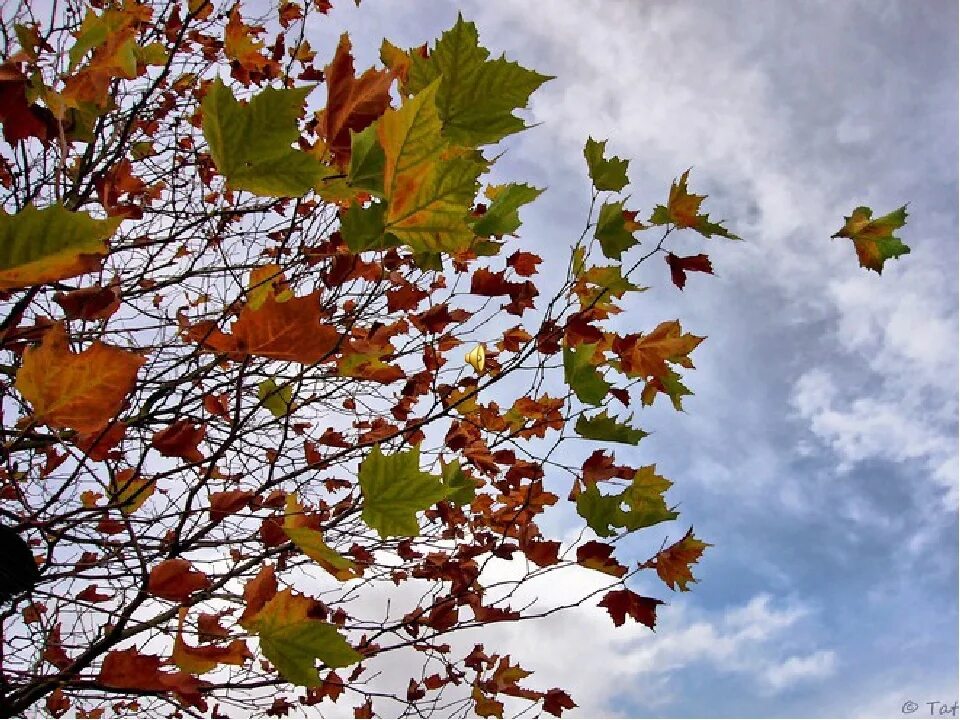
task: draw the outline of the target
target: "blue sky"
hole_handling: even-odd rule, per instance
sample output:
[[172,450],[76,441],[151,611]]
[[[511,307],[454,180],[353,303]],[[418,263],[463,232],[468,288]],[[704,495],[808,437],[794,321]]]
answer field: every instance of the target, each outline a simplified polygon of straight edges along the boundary
[[[685,414],[658,407],[642,412],[641,424],[655,433],[618,461],[652,463],[676,483],[670,496],[713,548],[696,569],[700,583],[683,596],[655,587],[642,588],[667,600],[656,635],[643,628],[615,631],[601,609],[587,607],[563,619],[503,631],[537,682],[569,688],[583,716],[903,717],[904,702],[920,704],[914,717],[929,716],[929,702],[955,703],[958,694],[957,329],[957,5],[951,2],[623,2],[588,0],[531,3],[502,0],[403,3],[365,0],[359,10],[347,1],[311,28],[314,47],[332,49],[340,30],[350,30],[360,68],[374,63],[382,36],[404,47],[430,41],[454,22],[458,10],[479,25],[482,44],[556,78],[535,95],[527,118],[541,124],[512,140],[498,165],[497,180],[525,180],[550,189],[524,213],[523,240],[545,257],[565,256],[584,220],[589,192],[581,151],[586,135],[609,139],[609,149],[631,160],[632,206],[646,209],[664,200],[671,180],[692,165],[691,189],[710,196],[705,207],[744,238],[744,243],[706,242],[718,277],[693,276],[682,294],[668,283],[665,266],[642,270],[653,289],[631,304],[624,323],[641,329],[678,317],[687,330],[710,337],[696,352]],[[913,252],[886,268],[882,277],[858,267],[850,242],[829,239],[854,207],[864,204],[883,214],[907,202],[910,216],[902,236]],[[680,239],[679,254],[700,252],[698,241]],[[569,533],[571,518],[560,516],[553,530]]]

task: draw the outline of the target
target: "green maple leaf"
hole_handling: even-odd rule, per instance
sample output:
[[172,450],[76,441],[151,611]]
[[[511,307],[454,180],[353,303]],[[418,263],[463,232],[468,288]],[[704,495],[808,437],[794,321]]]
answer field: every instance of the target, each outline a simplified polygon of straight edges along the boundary
[[596,484],[590,486],[577,497],[577,512],[600,537],[610,537],[619,529],[631,531],[678,518],[679,514],[667,507],[663,494],[673,483],[656,474],[654,465],[641,467],[636,473],[630,486],[617,495],[602,495]]
[[243,106],[218,77],[211,86],[201,105],[203,131],[212,157],[219,171],[227,180],[228,187],[267,196],[296,197],[303,195],[329,174],[329,168],[314,157],[291,146],[300,136],[297,122],[310,87],[280,90],[268,87]]
[[490,51],[480,45],[476,25],[459,16],[453,28],[444,32],[427,59],[415,51],[410,53],[411,64],[405,90],[416,94],[441,77],[437,98],[437,106],[445,137],[455,144],[473,146],[498,142],[501,138],[526,128],[523,120],[513,114],[514,109],[526,107],[530,94],[551,78],[506,60],[503,56],[494,60],[489,60]]
[[446,490],[446,497],[457,505],[466,505],[471,503],[475,497],[476,489],[474,482],[464,473],[457,460],[447,464],[442,464],[442,480]]
[[614,156],[608,159],[604,157],[606,141],[596,141],[588,137],[584,149],[584,156],[587,162],[589,175],[596,189],[602,191],[620,191],[628,184],[627,169],[630,161]]
[[480,237],[501,236],[513,233],[518,230],[521,224],[518,211],[519,207],[536,199],[544,191],[525,184],[513,183],[502,186],[494,186],[487,189],[487,194],[493,198],[492,202],[484,215],[477,219],[473,224],[473,232]]
[[358,477],[363,496],[362,519],[384,539],[395,536],[415,537],[421,532],[415,513],[428,509],[448,496],[449,488],[445,486],[441,478],[421,471],[419,465],[419,446],[414,446],[411,450],[384,456],[379,445],[375,445],[361,463]]
[[70,211],[58,204],[39,209],[30,204],[16,214],[9,215],[0,209],[0,288],[24,287],[58,280],[99,269],[102,262],[100,258],[108,253],[106,241],[119,227],[122,218],[95,219],[86,213]]
[[638,444],[640,440],[649,434],[625,423],[621,423],[614,418],[608,416],[607,411],[604,411],[590,418],[585,415],[580,416],[575,425],[575,432],[586,439],[617,442],[633,445]]
[[884,216],[871,220],[872,210],[868,207],[863,206],[856,208],[850,216],[846,217],[844,226],[832,238],[847,238],[852,240],[861,266],[882,273],[883,265],[886,260],[895,259],[910,252],[910,248],[893,235],[894,231],[904,226],[907,216],[906,205]]
[[563,350],[564,378],[581,402],[599,406],[609,390],[610,386],[598,371],[592,360],[597,344],[582,344],[573,349],[565,344]]
[[349,186],[382,196],[384,192],[384,181],[385,153],[377,137],[376,125],[372,124],[359,133],[351,131],[351,150],[350,165],[347,180]]
[[291,409],[293,388],[288,384],[280,387],[270,378],[259,383],[257,393],[258,398],[266,409],[278,418],[288,415]]
[[614,203],[604,203],[601,208],[595,230],[595,237],[600,243],[604,256],[619,261],[623,252],[635,246],[639,242],[632,233],[646,227],[631,220],[625,213],[622,201]]
[[382,203],[372,203],[365,207],[353,203],[341,216],[340,233],[347,247],[354,253],[372,249],[381,249],[398,244],[394,236],[385,234],[385,219],[386,205]]

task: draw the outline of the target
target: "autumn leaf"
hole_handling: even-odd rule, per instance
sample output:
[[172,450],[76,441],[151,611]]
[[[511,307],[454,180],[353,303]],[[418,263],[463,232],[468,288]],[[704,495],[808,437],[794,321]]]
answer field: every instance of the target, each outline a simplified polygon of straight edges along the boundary
[[530,95],[545,82],[552,78],[527,69],[502,57],[490,61],[488,50],[480,45],[476,25],[459,16],[455,25],[443,33],[428,58],[415,50],[409,54],[411,62],[404,90],[412,94],[420,93],[440,78],[437,101],[444,136],[456,144],[471,146],[494,143],[506,136],[524,129],[525,123],[512,112],[526,106]]
[[408,451],[385,456],[378,445],[374,446],[361,463],[358,476],[363,498],[362,517],[368,526],[376,530],[383,539],[395,536],[417,536],[421,530],[415,513],[428,509],[447,496],[451,491],[443,483],[441,478],[421,471],[419,465],[419,445]]
[[106,242],[120,226],[121,218],[95,219],[87,213],[70,211],[56,203],[41,210],[30,204],[16,214],[10,215],[0,208],[0,289],[21,287],[51,282],[98,270],[108,250]]
[[318,563],[323,569],[342,582],[359,578],[362,574],[362,569],[327,545],[320,530],[310,527],[305,521],[303,508],[292,493],[287,494],[283,530],[299,550]]
[[194,675],[199,675],[210,671],[220,664],[225,664],[241,666],[249,659],[254,657],[243,640],[238,639],[231,641],[227,647],[212,645],[190,646],[183,638],[183,626],[188,611],[186,607],[179,609],[179,620],[171,659],[181,670]]
[[287,416],[292,411],[292,403],[293,387],[289,383],[279,388],[274,380],[269,378],[259,383],[257,389],[257,396],[262,405],[275,417],[279,418]]
[[608,537],[615,534],[617,528],[633,531],[677,518],[679,513],[667,507],[663,494],[671,485],[670,481],[656,474],[654,465],[642,467],[636,471],[629,486],[617,495],[603,495],[596,484],[590,485],[576,497],[577,512],[600,537]]
[[655,630],[657,606],[664,603],[660,600],[648,597],[641,596],[627,589],[608,592],[597,605],[606,609],[614,623],[618,627],[624,624],[627,616],[644,625]]
[[26,349],[16,379],[16,387],[33,408],[34,414],[38,421],[57,428],[72,428],[82,433],[91,433],[100,429],[120,411],[128,393],[133,389],[137,374],[145,359],[138,354],[96,341],[79,353],[74,353],[69,349],[66,330],[62,324],[54,324],[45,334],[39,347]]
[[564,379],[581,402],[597,406],[601,405],[610,388],[610,384],[606,382],[598,371],[594,360],[597,344],[582,344],[572,348],[565,344],[563,349]]
[[11,146],[15,146],[19,141],[34,137],[46,142],[57,136],[58,124],[52,112],[38,103],[28,101],[27,95],[31,81],[20,69],[18,63],[8,62],[0,65],[0,121],[3,125],[4,138]]
[[621,260],[622,253],[637,245],[638,241],[633,233],[646,227],[634,220],[636,212],[624,210],[624,202],[604,203],[601,207],[595,229],[595,238],[599,241],[604,255],[610,259]]
[[662,378],[672,373],[667,363],[679,365],[686,368],[692,368],[693,364],[688,355],[706,338],[683,332],[679,321],[661,322],[653,331],[645,335],[633,334],[614,340],[612,349],[619,357],[621,371],[629,377]]
[[291,146],[299,137],[297,121],[310,87],[278,90],[268,87],[254,97],[245,105],[241,104],[218,77],[210,86],[202,103],[202,129],[217,168],[227,179],[228,187],[261,195],[298,197],[304,195],[328,174],[327,168],[316,158]]
[[241,510],[249,506],[255,495],[252,491],[236,490],[231,491],[215,492],[210,494],[208,498],[209,511],[211,519],[215,522],[219,522],[229,516],[237,513]]
[[198,446],[204,439],[206,432],[205,427],[196,425],[188,420],[177,420],[171,425],[155,433],[151,441],[152,446],[165,457],[179,457],[194,463],[202,462],[204,457]]
[[482,692],[478,686],[474,684],[471,696],[474,701],[474,710],[477,716],[486,718],[490,717],[503,718],[504,706],[501,702],[494,700]]
[[667,206],[657,205],[654,210],[649,222],[654,225],[663,225],[672,224],[679,229],[690,228],[708,238],[717,235],[731,239],[741,239],[731,233],[719,223],[710,222],[708,214],[699,214],[701,202],[708,196],[696,195],[688,192],[687,185],[689,170],[687,170],[671,186]]
[[680,289],[683,290],[686,282],[686,272],[693,271],[713,274],[713,270],[712,265],[707,255],[703,254],[698,254],[693,256],[679,257],[669,252],[665,257],[665,259],[670,268],[672,282]]
[[546,692],[543,698],[543,710],[557,717],[561,717],[563,710],[568,710],[578,706],[566,692],[558,688],[552,688]]
[[116,504],[124,514],[130,514],[138,510],[155,491],[156,485],[153,479],[144,477],[138,474],[130,467],[116,472],[111,478],[108,490],[111,504]]
[[205,683],[185,672],[181,671],[170,673],[160,669],[164,661],[160,657],[140,654],[134,647],[124,650],[112,650],[105,655],[100,670],[97,681],[105,687],[138,692],[174,692],[185,704],[199,707],[203,706],[203,692]]
[[588,166],[588,173],[596,189],[600,191],[621,191],[628,183],[627,171],[629,162],[616,156],[609,158],[604,157],[607,141],[597,141],[588,136],[583,152]]
[[67,318],[73,320],[77,319],[91,321],[108,319],[120,308],[120,300],[115,287],[93,286],[54,294],[53,299],[64,311]]
[[686,586],[690,582],[696,582],[692,574],[690,566],[699,560],[704,550],[711,545],[696,538],[691,527],[682,539],[657,554],[654,561],[657,573],[660,577],[671,589],[685,591],[690,589]]
[[577,563],[585,567],[616,577],[621,577],[627,573],[627,568],[619,563],[612,555],[614,548],[608,544],[595,541],[590,541],[577,548]]
[[210,587],[210,581],[204,573],[193,569],[191,562],[181,558],[175,558],[162,561],[150,570],[148,585],[148,591],[154,596],[181,603],[187,602],[193,593]]
[[851,215],[846,217],[844,226],[831,238],[847,238],[852,240],[861,266],[881,274],[885,260],[895,259],[910,252],[910,248],[894,235],[894,231],[904,226],[908,215],[905,205],[884,216],[872,219],[872,210],[868,207],[862,206],[855,209]]
[[524,184],[512,183],[507,185],[489,186],[486,191],[487,197],[493,201],[483,214],[472,223],[472,227],[475,234],[482,237],[501,236],[515,233],[520,227],[519,207],[529,203],[536,199],[542,194],[543,190]]
[[577,434],[587,439],[617,442],[633,445],[638,444],[640,440],[649,434],[641,430],[632,427],[627,423],[622,423],[609,416],[605,410],[594,417],[587,417],[584,413],[579,417],[574,428]]
[[327,104],[322,116],[322,133],[334,162],[343,170],[349,166],[352,146],[351,131],[356,133],[366,128],[382,115],[391,102],[389,90],[393,80],[391,73],[370,68],[358,78],[354,76],[354,64],[349,37],[345,32],[340,38],[333,60],[324,70],[328,95]]
[[286,589],[275,594],[253,617],[241,622],[244,628],[259,635],[260,647],[264,655],[288,682],[307,687],[316,687],[322,684],[314,661],[319,658],[327,667],[334,668],[344,667],[360,661],[362,656],[350,646],[334,625],[309,617],[316,601]]

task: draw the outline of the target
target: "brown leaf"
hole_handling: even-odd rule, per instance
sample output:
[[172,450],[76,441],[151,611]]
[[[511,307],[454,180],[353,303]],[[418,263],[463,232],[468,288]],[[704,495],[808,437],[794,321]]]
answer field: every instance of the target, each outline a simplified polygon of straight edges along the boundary
[[238,622],[243,625],[254,617],[278,592],[278,585],[274,567],[270,565],[264,565],[255,577],[248,581],[244,587],[243,596],[245,603],[244,611]]
[[609,591],[597,605],[606,608],[615,625],[619,627],[624,624],[627,615],[654,630],[656,619],[656,608],[663,602],[653,598],[641,596],[627,589],[622,590]]
[[242,509],[248,507],[255,496],[252,491],[236,490],[217,492],[209,494],[209,509],[211,520],[219,522],[228,516],[236,513]]
[[551,688],[545,695],[543,699],[543,707],[545,711],[557,717],[561,717],[564,709],[569,710],[577,706],[566,692],[558,688]]
[[627,573],[627,567],[620,564],[611,556],[614,550],[613,546],[597,541],[589,541],[577,549],[577,563],[583,566],[616,577],[621,577]]
[[713,274],[713,269],[710,261],[707,255],[703,254],[684,257],[678,257],[672,253],[668,253],[665,258],[670,268],[672,281],[679,289],[683,290],[686,282],[686,272],[691,271],[702,272]]
[[111,317],[120,307],[120,300],[115,288],[96,285],[67,292],[58,292],[53,297],[54,302],[60,305],[68,319],[89,321],[98,320],[105,320]]
[[507,264],[515,269],[518,275],[525,276],[531,276],[537,273],[537,265],[544,261],[537,255],[532,253],[520,251],[515,251],[507,260]]
[[689,567],[698,561],[705,549],[711,545],[696,538],[693,534],[693,528],[690,528],[682,539],[657,554],[655,558],[655,565],[658,575],[671,589],[684,591],[688,591],[687,583],[696,582]]
[[98,682],[107,687],[124,690],[163,692],[173,692],[185,703],[202,709],[206,707],[203,698],[203,682],[185,672],[164,672],[160,670],[162,658],[151,655],[141,655],[136,649],[130,648],[122,651],[111,651],[105,656],[99,673]]
[[148,591],[155,596],[181,603],[186,602],[194,592],[210,587],[210,581],[204,573],[193,569],[190,561],[180,558],[176,558],[162,561],[151,570],[148,583]]
[[153,447],[166,457],[178,457],[193,462],[202,462],[204,458],[197,445],[204,439],[207,430],[202,426],[198,426],[187,420],[178,420],[168,427],[154,434],[152,440]]

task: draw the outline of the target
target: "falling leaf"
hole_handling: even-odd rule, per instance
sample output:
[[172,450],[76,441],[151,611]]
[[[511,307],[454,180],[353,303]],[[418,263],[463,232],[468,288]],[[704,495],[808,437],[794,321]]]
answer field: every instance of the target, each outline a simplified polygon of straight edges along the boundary
[[109,251],[106,242],[120,226],[121,218],[95,219],[87,213],[70,211],[56,203],[40,210],[31,204],[11,216],[0,208],[0,289],[15,288],[51,282],[98,270],[102,264],[102,258]]
[[377,531],[383,539],[395,536],[415,537],[421,532],[415,513],[428,509],[447,496],[450,490],[444,486],[441,478],[421,471],[419,465],[419,446],[414,446],[410,451],[384,455],[378,444],[374,446],[361,463],[358,476],[363,497],[362,518],[367,525]]
[[670,268],[672,282],[680,289],[683,290],[686,282],[686,272],[693,271],[713,274],[713,270],[712,265],[707,255],[703,254],[684,257],[679,257],[670,252],[664,257]]
[[881,274],[885,260],[895,259],[910,252],[910,248],[892,233],[905,225],[907,214],[905,205],[884,216],[871,220],[872,210],[868,207],[862,206],[855,209],[851,215],[846,217],[844,226],[831,238],[847,238],[852,240],[861,266]]
[[294,684],[309,687],[316,687],[322,684],[314,661],[319,658],[327,667],[334,668],[344,667],[359,662],[363,657],[349,645],[334,625],[311,618],[310,614],[316,601],[287,589],[278,593],[264,605],[256,615],[242,622],[246,629],[259,635],[260,645],[263,654],[286,680]]
[[191,562],[181,558],[174,558],[162,561],[151,569],[149,578],[148,590],[152,595],[173,601],[182,603],[187,602],[193,593],[210,587],[210,581],[204,573],[193,569]]
[[696,582],[689,567],[699,560],[704,550],[711,545],[696,538],[693,534],[693,530],[691,527],[682,539],[657,554],[655,560],[656,571],[659,576],[671,589],[685,591],[690,589],[686,586],[690,582]]
[[489,51],[480,45],[476,25],[459,16],[455,25],[443,33],[428,58],[415,51],[410,53],[411,63],[405,88],[409,93],[418,93],[440,79],[437,100],[444,136],[457,144],[473,146],[497,142],[504,137],[526,128],[523,120],[513,114],[514,110],[526,107],[530,94],[551,78],[527,69],[502,57],[489,61]]
[[74,353],[69,349],[66,330],[62,324],[55,324],[44,335],[40,347],[24,349],[22,365],[17,373],[16,387],[31,405],[38,421],[57,428],[72,428],[82,433],[91,433],[99,430],[120,411],[128,393],[133,389],[137,374],[145,359],[138,354],[96,341],[79,353]]
[[641,596],[627,589],[608,592],[598,605],[605,608],[617,627],[622,626],[628,616],[652,629],[656,627],[656,608],[664,602],[653,598]]

